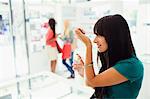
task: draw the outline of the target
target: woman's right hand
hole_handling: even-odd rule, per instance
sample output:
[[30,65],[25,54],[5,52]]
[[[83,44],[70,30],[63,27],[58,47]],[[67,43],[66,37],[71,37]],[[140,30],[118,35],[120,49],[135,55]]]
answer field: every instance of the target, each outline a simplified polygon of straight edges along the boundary
[[77,53],[78,61],[77,63],[73,63],[73,67],[75,71],[76,70],[79,74],[80,76],[84,77],[84,64],[83,60],[82,60],[80,55],[78,54]]
[[85,31],[84,33],[83,30],[79,28],[78,28],[75,30],[77,37],[87,46],[85,47],[92,46],[91,40],[85,35]]

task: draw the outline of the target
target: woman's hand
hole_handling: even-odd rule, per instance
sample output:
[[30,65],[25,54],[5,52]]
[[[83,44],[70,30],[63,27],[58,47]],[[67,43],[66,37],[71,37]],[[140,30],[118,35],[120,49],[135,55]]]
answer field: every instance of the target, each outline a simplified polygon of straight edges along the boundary
[[85,47],[90,46],[92,46],[91,40],[86,36],[85,35],[85,34],[82,29],[78,28],[75,30],[77,37],[87,46]]
[[82,60],[80,55],[78,54],[77,53],[78,60],[77,61],[79,62],[73,63],[73,66],[74,70],[78,70],[76,71],[78,72],[80,76],[84,77],[84,64],[83,60]]

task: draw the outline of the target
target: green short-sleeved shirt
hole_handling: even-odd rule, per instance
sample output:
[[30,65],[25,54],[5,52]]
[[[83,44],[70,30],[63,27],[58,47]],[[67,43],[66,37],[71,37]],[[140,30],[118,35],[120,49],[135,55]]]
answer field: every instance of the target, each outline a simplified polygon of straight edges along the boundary
[[114,66],[112,67],[114,68],[121,74],[127,78],[129,80],[127,81],[110,87],[108,87],[108,94],[106,99],[136,99],[137,95],[138,96],[140,88],[141,88],[143,78],[144,68],[143,70],[143,65],[140,60],[138,60],[134,55],[133,57],[128,59],[117,62],[118,63]]

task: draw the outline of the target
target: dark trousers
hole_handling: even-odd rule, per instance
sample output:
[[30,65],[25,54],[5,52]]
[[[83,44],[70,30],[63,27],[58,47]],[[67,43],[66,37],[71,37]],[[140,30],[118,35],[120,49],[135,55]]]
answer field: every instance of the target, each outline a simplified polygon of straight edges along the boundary
[[74,52],[71,52],[71,58],[69,60],[72,67],[73,61],[73,56]]
[[71,52],[71,58],[69,59],[70,63],[70,66],[66,61],[66,59],[63,59],[62,62],[67,68],[68,70],[71,74],[72,76],[74,73],[74,71],[72,66],[73,62],[73,52]]

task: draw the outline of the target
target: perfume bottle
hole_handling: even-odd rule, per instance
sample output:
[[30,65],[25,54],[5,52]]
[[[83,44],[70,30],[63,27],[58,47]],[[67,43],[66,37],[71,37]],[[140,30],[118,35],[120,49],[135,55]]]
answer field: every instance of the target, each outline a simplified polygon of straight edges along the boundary
[[75,64],[79,64],[80,63],[80,59],[77,53],[74,58],[74,62]]

